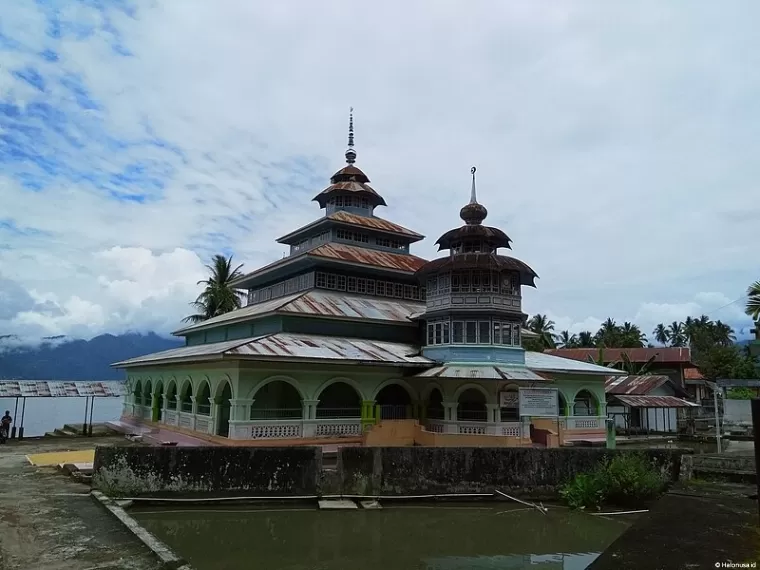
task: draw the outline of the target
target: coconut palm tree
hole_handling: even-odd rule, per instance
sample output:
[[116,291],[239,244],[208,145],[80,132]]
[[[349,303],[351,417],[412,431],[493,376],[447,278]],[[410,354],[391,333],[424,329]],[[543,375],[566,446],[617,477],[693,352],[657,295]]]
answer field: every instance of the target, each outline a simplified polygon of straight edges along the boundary
[[684,347],[686,343],[686,336],[684,330],[684,325],[681,323],[674,320],[668,328],[670,346],[675,347]]
[[536,314],[528,322],[528,328],[533,332],[539,335],[539,339],[545,348],[555,348],[555,336],[554,331],[555,323],[549,319],[546,315]]
[[629,322],[625,322],[622,327],[619,327],[618,331],[620,336],[619,343],[619,347],[624,348],[639,348],[645,346],[647,339],[646,337],[638,326]]
[[760,322],[760,279],[748,287],[747,292],[748,297],[745,310],[746,314],[752,318],[756,322]]
[[560,332],[557,339],[562,348],[572,348],[576,347],[578,342],[576,334],[571,334],[566,330]]
[[594,334],[590,331],[583,331],[578,333],[577,342],[577,348],[591,348],[595,347]]
[[715,343],[724,346],[730,346],[734,344],[736,340],[736,338],[732,327],[718,320],[712,325],[712,335]]
[[655,341],[662,345],[667,345],[670,338],[670,334],[669,330],[663,323],[659,323],[654,329],[652,333],[654,337]]
[[182,322],[198,323],[242,307],[243,293],[230,287],[230,283],[242,275],[241,270],[242,264],[232,269],[232,255],[228,258],[218,253],[212,259],[210,264],[206,265],[210,274],[209,278],[199,281],[198,285],[205,285],[204,289],[192,304],[197,312],[184,318]]

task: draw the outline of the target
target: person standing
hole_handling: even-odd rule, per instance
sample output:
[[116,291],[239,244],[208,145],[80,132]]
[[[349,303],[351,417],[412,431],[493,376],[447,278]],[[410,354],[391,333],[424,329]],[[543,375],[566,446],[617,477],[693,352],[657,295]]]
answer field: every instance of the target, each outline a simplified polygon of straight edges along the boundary
[[11,426],[13,419],[10,415],[9,410],[6,410],[4,416],[0,420],[0,443],[5,443],[10,433]]

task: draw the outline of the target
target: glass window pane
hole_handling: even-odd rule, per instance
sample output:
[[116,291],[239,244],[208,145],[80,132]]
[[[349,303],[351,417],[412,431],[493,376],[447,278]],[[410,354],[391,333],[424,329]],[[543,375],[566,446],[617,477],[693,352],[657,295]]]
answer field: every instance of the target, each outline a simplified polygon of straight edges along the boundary
[[452,324],[452,343],[456,344],[460,344],[464,342],[464,323],[461,321],[454,321]]
[[493,324],[493,344],[501,344],[501,323],[498,321],[494,321]]
[[433,344],[434,336],[434,326],[432,323],[427,325],[427,342],[428,346]]
[[435,344],[442,344],[442,323],[438,322],[439,323],[435,323]]
[[511,323],[502,323],[502,344],[507,345],[511,345]]
[[477,321],[468,321],[465,325],[465,343],[472,344],[477,344]]
[[491,320],[487,321],[479,321],[479,344],[491,344],[490,332],[491,334]]
[[443,324],[443,344],[449,344],[450,342],[450,326],[449,321],[444,321]]
[[512,328],[513,338],[511,343],[515,346],[519,346],[521,345],[520,334],[520,325],[516,324],[514,324]]

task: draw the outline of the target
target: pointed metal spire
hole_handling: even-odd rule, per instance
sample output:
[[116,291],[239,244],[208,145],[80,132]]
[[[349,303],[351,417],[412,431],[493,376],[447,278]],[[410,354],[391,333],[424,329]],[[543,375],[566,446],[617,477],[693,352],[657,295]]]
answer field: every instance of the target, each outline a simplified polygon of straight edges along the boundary
[[346,161],[349,165],[355,163],[356,157],[356,152],[354,149],[354,136],[353,113],[353,107],[350,107],[349,121],[348,142],[348,148],[345,153]]
[[475,178],[476,168],[474,165],[471,169],[472,179],[471,196],[470,200],[470,204],[477,204],[476,189],[476,183]]

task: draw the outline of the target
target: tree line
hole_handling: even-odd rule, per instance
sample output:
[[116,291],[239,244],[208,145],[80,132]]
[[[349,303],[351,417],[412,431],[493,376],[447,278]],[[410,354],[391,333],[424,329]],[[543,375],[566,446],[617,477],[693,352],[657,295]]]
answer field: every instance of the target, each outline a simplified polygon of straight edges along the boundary
[[[657,324],[651,332],[652,340],[662,346],[690,348],[692,360],[706,378],[759,378],[758,364],[750,353],[749,345],[741,349],[735,345],[736,335],[732,327],[719,320],[714,321],[705,314],[698,317],[688,317],[683,321],[674,321],[667,325],[663,323]],[[572,334],[566,330],[555,332],[555,323],[545,315],[536,314],[527,320],[527,327],[539,337],[525,341],[524,346],[527,350],[541,351],[553,348],[614,348],[632,348],[655,347],[638,325],[627,321],[620,325],[611,318],[606,319],[596,332],[588,331]],[[760,328],[760,280],[748,287],[745,311]],[[644,373],[648,368],[648,362],[644,366],[629,362],[618,363],[625,369],[632,368],[631,372]],[[604,360],[600,352],[599,363]]]

